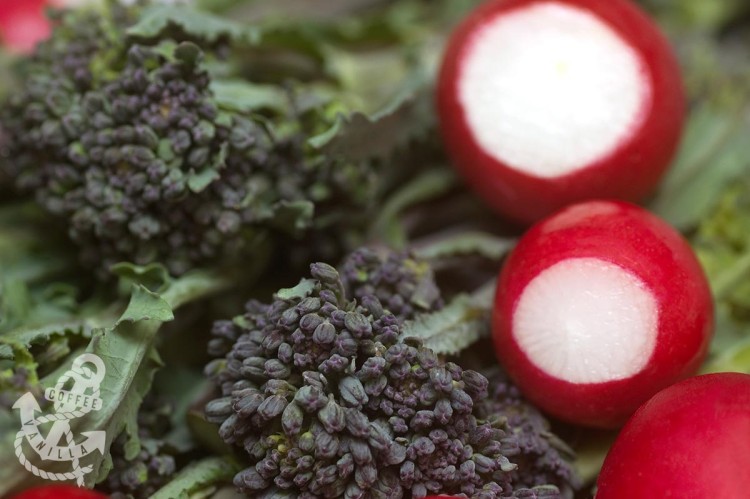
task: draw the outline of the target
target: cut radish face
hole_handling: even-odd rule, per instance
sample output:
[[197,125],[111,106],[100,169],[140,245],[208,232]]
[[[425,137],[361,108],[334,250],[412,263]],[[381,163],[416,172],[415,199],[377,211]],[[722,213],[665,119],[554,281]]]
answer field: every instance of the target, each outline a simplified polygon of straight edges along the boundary
[[597,482],[598,488],[596,499],[670,498],[689,499],[746,499],[750,493],[750,375],[736,373],[721,373],[690,378],[661,391],[642,406],[625,425],[607,456]]
[[473,44],[467,53],[459,79],[459,98],[465,110],[467,120],[484,152],[517,171],[541,177],[551,178],[575,172],[602,158],[630,136],[641,120],[650,99],[650,86],[647,80],[645,66],[635,51],[609,27],[588,11],[556,3],[541,3],[497,17],[477,31]]
[[[642,371],[653,351],[658,318],[656,299],[639,278],[623,268],[603,260],[592,258],[571,258],[555,264],[543,271],[528,284],[520,297],[513,319],[513,332],[520,349],[548,375],[573,383],[598,383],[627,378]],[[603,329],[609,333],[603,336]]]
[[475,11],[457,30],[447,48],[439,80],[438,103],[443,135],[452,159],[478,193],[502,213],[522,222],[532,222],[569,203],[595,197],[614,197],[636,201],[651,192],[665,170],[676,148],[684,120],[684,100],[678,67],[668,45],[650,20],[626,0],[554,0],[491,0]]
[[707,281],[689,246],[675,230],[647,211],[628,203],[612,201],[593,201],[572,206],[533,226],[523,237],[506,262],[499,280],[493,318],[493,334],[499,359],[527,397],[552,415],[575,423],[604,427],[614,427],[621,423],[642,403],[659,390],[693,373],[705,356],[713,327],[713,305]]

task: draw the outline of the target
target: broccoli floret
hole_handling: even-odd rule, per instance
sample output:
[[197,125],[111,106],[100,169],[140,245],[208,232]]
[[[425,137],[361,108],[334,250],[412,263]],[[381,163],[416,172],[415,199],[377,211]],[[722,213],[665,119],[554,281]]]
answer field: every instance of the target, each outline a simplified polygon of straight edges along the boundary
[[484,420],[491,421],[501,420],[506,432],[513,436],[514,444],[518,446],[520,451],[512,461],[519,466],[512,472],[512,482],[517,486],[533,488],[553,484],[570,495],[581,485],[572,467],[573,451],[551,431],[549,423],[540,412],[523,398],[519,390],[498,366],[482,369],[482,373],[489,381],[489,395],[476,406],[476,415]]
[[[235,258],[254,249],[253,242],[266,241],[268,235],[294,235],[311,226],[312,216],[334,220],[327,206],[349,213],[370,172],[368,162],[346,163],[311,152],[305,141],[312,128],[303,117],[292,114],[294,97],[290,95],[289,115],[263,116],[221,107],[212,90],[213,78],[204,59],[216,59],[221,51],[211,44],[170,38],[137,41],[125,34],[131,16],[85,12],[62,13],[51,39],[40,45],[37,54],[22,67],[27,84],[0,109],[4,156],[1,167],[22,191],[33,193],[39,204],[66,224],[71,239],[79,245],[82,262],[105,276],[110,265],[123,260],[141,264],[161,261],[176,276],[198,265]],[[282,126],[268,126],[274,117],[283,121]]]
[[107,493],[111,499],[146,499],[171,480],[177,469],[174,452],[163,439],[172,428],[170,418],[174,406],[165,399],[157,395],[150,394],[143,401],[138,414],[138,427],[141,449],[137,455],[131,459],[126,458],[126,446],[128,439],[124,433],[114,440],[110,449],[113,467],[105,481],[97,486],[97,490]]
[[406,252],[378,251],[368,248],[362,248],[355,251],[348,256],[341,267],[341,276],[348,296],[358,300],[371,296],[376,297],[388,311],[403,321],[412,318],[419,313],[434,311],[442,308],[443,304],[433,271],[429,264]]
[[249,466],[235,477],[235,485],[248,496],[260,498],[283,497],[325,498],[344,497],[422,497],[433,494],[458,494],[478,498],[524,497],[560,497],[556,486],[525,488],[538,483],[513,484],[516,457],[524,458],[526,432],[541,428],[519,424],[514,428],[500,417],[483,419],[478,415],[487,398],[488,380],[482,375],[441,359],[417,340],[401,338],[401,321],[384,309],[377,297],[368,294],[352,301],[338,272],[326,264],[311,265],[312,276],[291,290],[281,290],[270,305],[251,300],[244,315],[215,325],[209,351],[216,358],[205,370],[221,389],[221,397],[210,402],[205,409],[208,420],[220,425],[220,437],[244,452]]

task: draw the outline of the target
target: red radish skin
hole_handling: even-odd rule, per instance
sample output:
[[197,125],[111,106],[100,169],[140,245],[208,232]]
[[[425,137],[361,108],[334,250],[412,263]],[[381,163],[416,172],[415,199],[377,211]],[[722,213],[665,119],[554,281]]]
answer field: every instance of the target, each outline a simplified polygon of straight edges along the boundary
[[54,485],[48,485],[32,488],[12,497],[11,499],[107,499],[108,496],[91,490],[70,485],[63,485],[58,484]]
[[50,35],[51,29],[50,23],[45,14],[45,10],[52,2],[45,0],[0,0],[0,40],[7,50],[18,53],[28,53],[32,52],[37,43],[45,39]]
[[661,391],[638,409],[623,428],[605,460],[598,481],[597,499],[625,499],[654,497],[681,499],[745,499],[750,496],[750,397],[750,375],[735,373],[718,373],[690,378]]
[[[684,123],[685,99],[679,67],[672,50],[656,25],[629,0],[489,0],[468,16],[455,31],[447,45],[438,81],[437,102],[443,138],[451,158],[470,186],[490,205],[507,217],[523,224],[534,222],[567,205],[589,199],[612,198],[638,202],[654,190],[675,153]],[[551,56],[547,55],[566,43],[576,49]],[[475,113],[483,121],[491,125],[476,128],[471,123]],[[627,79],[634,88],[611,95]],[[466,78],[476,74],[488,77]],[[490,53],[498,43],[497,53]]]
[[635,205],[619,201],[590,201],[567,208],[532,227],[521,239],[501,270],[493,313],[493,336],[499,360],[529,399],[551,415],[573,423],[604,428],[618,427],[646,400],[661,389],[694,373],[704,359],[713,330],[713,303],[706,277],[691,249],[678,232],[660,219]]

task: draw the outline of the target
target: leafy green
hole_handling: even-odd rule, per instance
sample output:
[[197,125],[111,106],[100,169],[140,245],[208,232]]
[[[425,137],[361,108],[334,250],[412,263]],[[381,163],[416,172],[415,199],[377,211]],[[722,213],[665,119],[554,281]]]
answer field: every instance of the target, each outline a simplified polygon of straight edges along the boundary
[[370,235],[372,239],[386,242],[390,246],[396,248],[403,248],[408,238],[401,216],[404,210],[419,203],[436,197],[449,191],[456,183],[456,176],[451,170],[439,168],[426,171],[402,187],[392,195],[381,209],[378,218],[371,224]]
[[277,85],[253,83],[242,80],[228,80],[216,80],[212,82],[210,87],[217,103],[221,108],[243,113],[252,112],[268,109],[279,112],[285,112],[290,104],[290,95]]
[[153,320],[163,322],[172,321],[174,317],[172,310],[168,303],[158,294],[148,290],[144,285],[134,287],[130,302],[127,308],[116,324],[116,326],[126,321],[129,321],[134,323],[146,320]]
[[237,463],[228,458],[211,457],[192,463],[175,476],[173,480],[153,495],[151,499],[185,499],[195,497],[195,494],[204,489],[208,489],[213,485],[230,482],[234,476],[241,468]]
[[417,256],[431,260],[455,256],[479,255],[492,260],[499,260],[511,250],[515,244],[515,240],[511,238],[505,238],[478,231],[468,231],[451,235],[433,242],[415,247],[413,250]]
[[425,134],[433,124],[431,109],[430,95],[426,88],[424,75],[416,74],[399,88],[394,96],[390,97],[381,107],[372,112],[355,111],[348,115],[339,114],[330,129],[317,136],[310,138],[308,142],[315,148],[332,155],[340,155],[351,160],[360,160],[375,157],[389,157],[392,152]]
[[685,230],[693,228],[708,214],[725,188],[735,179],[750,172],[750,143],[747,139],[750,134],[750,121],[742,108],[739,112],[719,112],[711,106],[704,105],[694,110],[683,140],[683,148],[664,182],[659,195],[651,207],[654,212],[678,228]]
[[[95,321],[105,326],[91,326],[90,320],[84,319],[79,327],[89,328],[91,339],[86,350],[99,356],[104,362],[106,374],[100,388],[104,407],[70,423],[74,434],[86,431],[106,431],[106,450],[121,432],[125,431],[129,438],[126,449],[131,456],[137,453],[140,447],[138,436],[136,416],[142,400],[150,388],[152,379],[161,362],[154,346],[156,336],[163,322],[172,319],[173,310],[186,303],[212,294],[226,287],[230,281],[210,272],[191,272],[171,282],[159,293],[147,290],[143,285],[135,286],[128,305],[120,316],[108,319],[109,311]],[[16,465],[0,469],[0,493],[4,494],[14,489],[35,482],[34,475],[18,470]],[[98,459],[93,463],[94,471],[85,477],[89,486],[105,478],[111,467],[111,459]],[[47,330],[15,331],[14,336],[19,343],[60,333],[59,327]],[[0,457],[4,462],[15,463],[12,441],[7,440],[0,447]],[[148,270],[129,267],[130,275],[148,275]]]
[[480,339],[489,335],[489,315],[492,307],[495,288],[496,283],[492,282],[471,295],[465,294],[458,295],[447,305],[436,312],[420,315],[413,319],[404,323],[401,334],[403,338],[415,337],[421,340],[425,346],[439,354],[449,355],[458,353],[467,348]]
[[175,26],[181,29],[187,34],[209,42],[215,42],[222,38],[227,38],[235,42],[250,43],[257,43],[260,37],[260,32],[252,27],[233,22],[224,17],[216,16],[203,11],[193,9],[184,5],[177,6],[173,5],[156,4],[146,8],[138,22],[126,30],[129,36],[145,38],[156,38],[169,28]]

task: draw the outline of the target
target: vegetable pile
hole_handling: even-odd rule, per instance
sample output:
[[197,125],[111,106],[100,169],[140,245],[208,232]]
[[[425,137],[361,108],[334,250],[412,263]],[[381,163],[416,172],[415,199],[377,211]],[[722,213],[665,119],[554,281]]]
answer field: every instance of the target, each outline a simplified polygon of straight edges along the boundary
[[744,497],[750,453],[746,444],[750,365],[750,225],[750,100],[750,8],[742,1],[632,0],[332,0],[313,7],[306,1],[207,0],[67,1],[0,4],[0,400],[0,496],[18,498],[348,498],[603,499],[625,497]]

